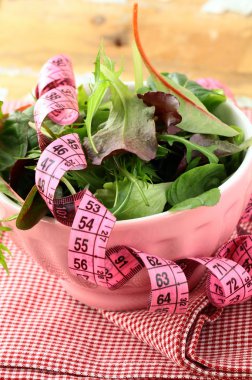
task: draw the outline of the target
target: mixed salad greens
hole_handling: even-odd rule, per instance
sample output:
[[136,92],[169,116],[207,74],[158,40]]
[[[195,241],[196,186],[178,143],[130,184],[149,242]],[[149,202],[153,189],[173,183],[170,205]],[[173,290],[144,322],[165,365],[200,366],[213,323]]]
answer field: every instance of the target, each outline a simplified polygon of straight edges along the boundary
[[[117,69],[113,61],[100,49],[95,61],[94,78],[88,85],[88,90],[81,85],[77,90],[80,115],[74,124],[63,127],[46,118],[42,126],[42,133],[53,140],[63,135],[74,132],[78,134],[83,145],[88,164],[87,170],[69,171],[62,179],[57,191],[57,197],[66,196],[87,188],[120,220],[136,218],[157,214],[168,210],[172,212],[202,206],[211,206],[217,203],[220,197],[219,186],[239,167],[244,155],[244,151],[252,141],[244,141],[243,131],[237,126],[228,126],[214,115],[216,108],[227,100],[222,89],[207,90],[194,81],[189,80],[186,75],[178,73],[157,73],[146,57],[139,38],[137,22],[137,9],[135,6],[133,27],[135,38],[133,53],[135,78],[134,85],[128,87],[120,78],[123,69]],[[16,221],[17,227],[21,229],[29,229],[45,215],[49,215],[49,210],[39,194],[34,183],[36,163],[41,153],[39,148],[33,113],[34,105],[6,115],[0,111],[0,191],[17,200],[22,207]],[[150,77],[143,81],[142,63],[149,69]]]
[[[236,126],[228,126],[214,116],[215,108],[227,99],[222,90],[207,90],[194,81],[189,80],[184,74],[172,73],[163,73],[162,77],[181,92],[175,96],[163,88],[153,75],[143,83],[140,57],[138,51],[134,49],[135,73],[135,87],[126,85],[120,80],[121,70],[117,71],[114,64],[101,49],[98,54],[95,62],[94,81],[89,84],[89,95],[83,86],[78,87],[79,118],[74,124],[62,127],[48,119],[43,123],[42,132],[52,139],[74,132],[80,136],[88,162],[87,169],[80,171],[70,171],[62,179],[57,195],[59,197],[72,194],[86,187],[120,220],[135,218],[156,214],[168,210],[173,211],[187,209],[202,205],[211,206],[218,202],[220,195],[218,187],[224,181],[237,169],[243,159],[243,150],[248,146],[244,141],[243,132]],[[48,213],[48,209],[34,186],[34,179],[36,163],[41,154],[38,143],[33,117],[33,105],[26,109],[17,111],[9,115],[0,115],[1,124],[0,131],[0,191],[9,194],[10,190],[6,183],[25,201],[17,220],[17,226],[22,229],[31,228],[40,218]],[[190,103],[183,99],[184,93],[190,99]]]
[[[148,60],[140,42],[137,21],[137,6],[135,6],[133,26],[135,39],[133,54],[135,78],[134,84],[129,86],[120,79],[123,69],[117,69],[101,48],[96,58],[93,81],[86,88],[82,85],[77,89],[79,116],[74,124],[61,127],[47,118],[43,123],[41,132],[52,140],[73,132],[79,134],[88,163],[87,170],[69,171],[62,179],[58,188],[56,197],[62,197],[87,188],[120,220],[144,217],[167,211],[173,212],[197,207],[214,205],[220,200],[220,192],[218,188],[239,166],[243,159],[245,149],[251,144],[251,139],[245,142],[243,132],[238,126],[225,124],[213,114],[220,104],[226,101],[226,97],[222,89],[209,90],[204,88],[195,81],[189,80],[186,75],[178,73],[158,73]],[[33,113],[34,105],[20,109],[10,114],[3,114],[0,101],[0,191],[13,199],[21,205],[20,213],[11,217],[19,229],[30,229],[45,215],[50,215],[48,208],[35,187],[35,168],[41,153],[38,142]],[[11,252],[0,242],[0,263],[7,270],[4,254]],[[143,81],[142,63],[149,69],[150,77]],[[8,228],[1,226],[0,235]]]

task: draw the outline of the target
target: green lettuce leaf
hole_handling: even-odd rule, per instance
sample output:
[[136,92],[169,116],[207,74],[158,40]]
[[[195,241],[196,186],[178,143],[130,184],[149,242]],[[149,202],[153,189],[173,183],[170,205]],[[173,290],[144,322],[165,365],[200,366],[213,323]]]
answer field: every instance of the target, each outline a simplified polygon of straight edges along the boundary
[[170,205],[173,206],[188,199],[198,196],[207,191],[211,189],[219,186],[226,177],[224,165],[220,164],[215,164],[213,163],[191,169],[181,175],[172,183],[167,192],[167,200]]
[[226,101],[226,97],[223,90],[221,89],[211,90],[203,88],[201,85],[194,81],[188,79],[186,75],[178,73],[162,73],[162,74],[166,79],[169,78],[181,86],[184,87],[193,93],[204,105],[210,112],[213,112],[216,107],[225,101]]
[[191,160],[193,151],[198,151],[208,158],[210,164],[211,163],[218,163],[218,157],[213,153],[214,147],[213,148],[209,146],[209,147],[202,146],[198,144],[188,140],[182,137],[174,135],[162,135],[160,136],[159,137],[159,141],[167,141],[171,146],[174,142],[178,142],[184,144],[187,150],[186,157],[188,164]]
[[[117,182],[104,184],[104,188],[97,190],[95,196],[107,207],[114,213],[118,220],[132,219],[161,213],[164,209],[166,202],[166,192],[171,183],[149,184],[138,180],[138,185],[143,190],[145,195],[148,200],[148,205],[146,205],[136,185],[127,180]],[[117,199],[116,204],[114,204],[114,199]],[[115,196],[117,192],[118,197]]]
[[12,166],[15,162],[18,157],[25,157],[28,147],[28,122],[29,120],[26,115],[20,112],[15,112],[6,120],[0,130],[0,172]]
[[196,208],[202,206],[213,206],[219,202],[221,194],[220,195],[220,191],[218,188],[214,188],[201,194],[195,197],[187,199],[179,203],[172,207],[169,211],[173,212],[177,211],[181,211],[183,210]]
[[42,197],[40,195],[37,189],[36,185],[34,185],[26,198],[24,203],[17,218],[16,223],[17,228],[22,230],[26,230],[31,228],[39,222],[48,212],[48,208]]

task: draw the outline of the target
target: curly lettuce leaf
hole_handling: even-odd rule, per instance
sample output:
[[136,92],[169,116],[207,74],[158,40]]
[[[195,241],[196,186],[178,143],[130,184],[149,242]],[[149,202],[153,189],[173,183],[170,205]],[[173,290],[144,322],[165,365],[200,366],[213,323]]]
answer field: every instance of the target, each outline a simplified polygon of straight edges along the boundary
[[[84,145],[88,154],[89,159],[96,165],[100,165],[103,159],[116,152],[121,151],[125,151],[133,153],[145,161],[149,161],[155,158],[157,149],[157,143],[154,116],[155,107],[148,107],[134,94],[130,91],[126,85],[122,83],[118,77],[120,75],[114,69],[112,65],[105,62],[99,66],[101,74],[106,81],[110,83],[111,99],[112,104],[108,119],[92,137],[92,143],[87,137],[84,141]],[[99,96],[99,90],[96,95]],[[96,92],[92,94],[95,96]]]

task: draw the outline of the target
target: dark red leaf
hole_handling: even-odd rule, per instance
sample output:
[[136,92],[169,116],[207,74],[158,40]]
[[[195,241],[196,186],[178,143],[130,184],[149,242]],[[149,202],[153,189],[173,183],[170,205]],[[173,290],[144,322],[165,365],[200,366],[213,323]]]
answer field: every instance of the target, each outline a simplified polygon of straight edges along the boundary
[[142,94],[138,94],[138,97],[142,99],[146,105],[151,106],[155,106],[155,115],[158,119],[158,121],[164,124],[166,131],[170,134],[176,134],[181,129],[175,126],[180,123],[182,119],[181,115],[177,111],[179,107],[179,102],[175,96],[159,91],[153,91]]
[[191,141],[199,145],[206,147],[211,146],[215,146],[214,154],[218,157],[223,157],[232,155],[241,151],[240,147],[228,141],[224,140],[215,139],[210,136],[208,136],[200,134],[195,134],[191,136],[190,141]]

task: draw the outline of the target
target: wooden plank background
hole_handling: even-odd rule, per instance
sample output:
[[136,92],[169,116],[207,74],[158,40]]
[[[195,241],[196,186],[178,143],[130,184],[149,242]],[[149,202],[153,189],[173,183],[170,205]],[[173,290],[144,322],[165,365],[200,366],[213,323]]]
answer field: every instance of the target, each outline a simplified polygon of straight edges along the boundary
[[[34,88],[40,68],[46,59],[58,53],[65,53],[71,56],[76,74],[82,74],[93,70],[93,64],[100,42],[103,41],[106,53],[119,64],[123,62],[125,68],[124,79],[133,79],[133,67],[131,59],[131,51],[132,33],[131,29],[132,9],[132,1],[123,1],[116,3],[94,0],[0,0],[0,87],[9,88],[9,98],[22,97]],[[252,18],[233,13],[218,15],[202,13],[201,8],[206,0],[139,0],[140,12],[140,27],[143,44],[149,57],[158,70],[183,72],[192,78],[207,76],[212,76],[227,83],[233,90],[236,95],[252,96]]]

